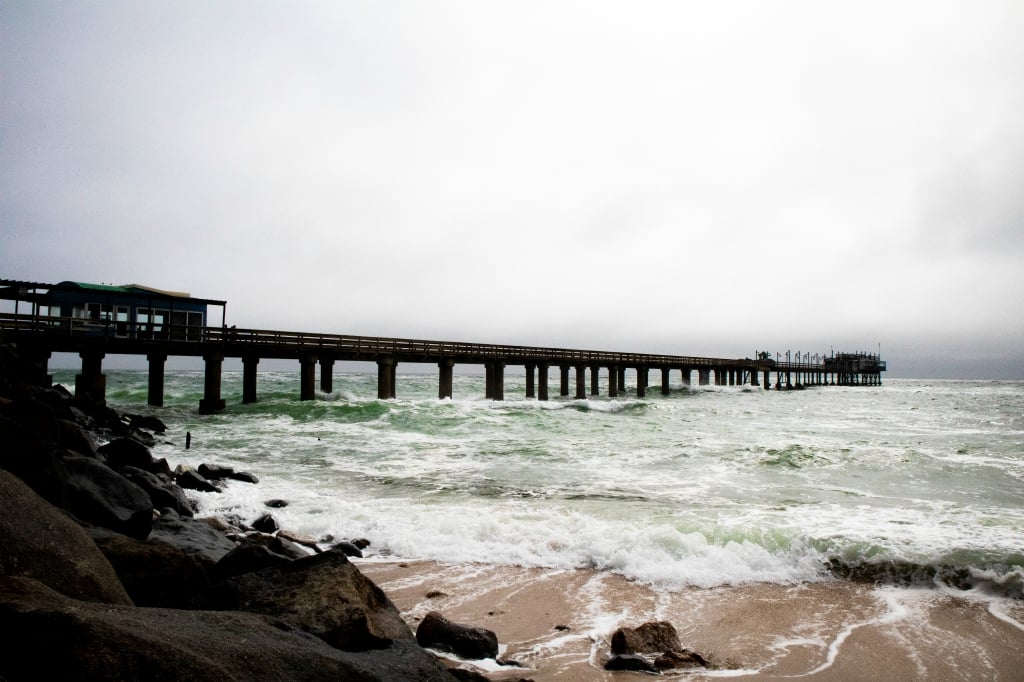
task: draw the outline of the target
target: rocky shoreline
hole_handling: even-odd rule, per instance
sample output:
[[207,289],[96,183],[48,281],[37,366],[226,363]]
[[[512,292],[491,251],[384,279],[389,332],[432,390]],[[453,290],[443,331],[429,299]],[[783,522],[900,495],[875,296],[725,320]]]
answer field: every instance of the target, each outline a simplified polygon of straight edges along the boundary
[[[247,524],[237,518],[196,518],[186,490],[216,490],[221,479],[257,482],[248,474],[206,464],[193,472],[153,458],[150,449],[165,426],[156,418],[120,414],[104,405],[79,402],[61,387],[50,387],[44,371],[19,357],[15,348],[0,345],[0,582],[0,625],[5,633],[5,655],[0,658],[0,681],[45,678],[152,680],[487,680],[481,673],[449,666],[433,652],[449,652],[466,659],[491,659],[513,671],[514,662],[499,662],[497,636],[487,629],[454,623],[439,613],[427,614],[414,634],[390,599],[347,558],[358,554],[367,541],[304,538],[278,528],[270,513]],[[636,646],[614,651],[616,665],[630,664]],[[657,652],[679,648],[677,639]],[[701,664],[689,657],[678,667]],[[269,508],[287,503],[270,499]]]

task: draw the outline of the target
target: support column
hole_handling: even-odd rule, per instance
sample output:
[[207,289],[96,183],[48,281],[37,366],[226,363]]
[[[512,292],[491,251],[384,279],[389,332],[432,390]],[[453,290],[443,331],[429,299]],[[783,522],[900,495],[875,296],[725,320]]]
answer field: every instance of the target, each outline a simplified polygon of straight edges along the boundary
[[681,369],[681,379],[683,386],[688,387],[691,385],[691,369],[685,367]]
[[771,386],[770,383],[770,374],[768,368],[763,371],[763,387],[765,390],[769,390]]
[[105,404],[105,385],[106,377],[102,373],[102,361],[105,356],[105,352],[89,350],[78,353],[82,360],[82,369],[80,374],[76,375],[75,382],[75,397],[100,404]]
[[640,366],[636,367],[637,377],[636,395],[640,398],[645,397],[648,383],[648,368],[645,366]]
[[621,394],[625,392],[626,380],[626,369],[627,369],[625,365],[621,365],[618,369],[619,373],[618,390]]
[[706,386],[710,384],[710,370],[706,369],[698,369],[698,382],[699,386]]
[[257,402],[257,369],[260,358],[256,356],[246,356],[242,358],[243,366],[243,395],[242,400],[243,404],[249,404]]
[[320,371],[320,390],[324,393],[333,393],[333,367],[335,361],[333,357],[325,357],[321,356],[319,359]]
[[392,357],[382,357],[377,360],[378,368],[378,399],[382,400],[393,399],[395,396],[394,377],[395,379],[395,363]]
[[737,370],[731,368],[728,372],[728,381],[730,386],[734,386],[737,385]]
[[300,364],[300,400],[307,401],[315,399],[315,384],[317,357],[314,355],[304,355],[299,358]]
[[51,356],[51,351],[47,350],[31,350],[23,347],[19,349],[23,358],[37,369],[36,380],[42,387],[52,387],[52,377],[48,373],[48,362]]
[[148,367],[148,405],[162,407],[164,403],[164,370],[167,354],[158,352],[147,353]]
[[661,391],[662,395],[669,395],[670,391],[670,382],[669,378],[670,368],[664,367],[661,370]]
[[586,399],[586,367],[583,365],[578,365],[575,368],[576,388],[575,399]]
[[214,352],[202,356],[205,362],[204,385],[204,396],[200,401],[199,410],[200,414],[210,414],[224,409],[226,402],[220,397],[221,387],[221,374],[223,359],[223,354]]
[[538,363],[538,399],[542,401],[548,401],[548,375],[549,365],[546,363]]
[[496,361],[492,363],[493,391],[492,399],[497,401],[501,401],[504,399],[503,384],[503,375],[505,364],[503,361]]
[[560,365],[560,396],[569,396],[569,365]]
[[489,361],[485,361],[484,365],[485,373],[485,399],[489,400],[493,399],[494,395],[493,364]]
[[599,374],[600,368],[595,365],[590,366],[591,378],[590,396],[599,396]]
[[526,398],[535,398],[535,386],[534,382],[535,370],[535,363],[528,363],[525,365],[526,381]]
[[617,365],[611,365],[608,369],[608,395],[611,399],[617,397],[618,393],[618,388],[619,370]]
[[453,394],[453,371],[454,361],[446,358],[438,362],[439,372],[439,384],[438,395],[439,399],[452,398]]

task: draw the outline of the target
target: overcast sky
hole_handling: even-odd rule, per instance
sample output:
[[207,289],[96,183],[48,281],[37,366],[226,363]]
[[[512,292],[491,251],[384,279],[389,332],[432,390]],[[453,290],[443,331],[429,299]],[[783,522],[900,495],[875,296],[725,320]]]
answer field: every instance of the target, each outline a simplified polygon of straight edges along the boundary
[[0,278],[135,283],[227,300],[228,324],[246,327],[735,357],[768,351],[878,350],[895,376],[1024,376],[1024,4],[1018,0],[631,2],[388,2],[137,1],[0,2]]

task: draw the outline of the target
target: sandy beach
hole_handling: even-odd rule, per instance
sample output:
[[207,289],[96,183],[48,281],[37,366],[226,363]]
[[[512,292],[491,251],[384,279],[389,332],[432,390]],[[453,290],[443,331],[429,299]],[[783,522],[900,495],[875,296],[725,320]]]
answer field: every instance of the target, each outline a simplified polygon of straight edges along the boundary
[[519,662],[524,668],[495,666],[494,662],[459,662],[494,679],[527,677],[536,681],[613,680],[640,673],[607,672],[602,667],[610,655],[609,639],[616,628],[661,620],[670,621],[679,632],[681,644],[706,656],[716,667],[712,670],[668,671],[665,676],[697,680],[727,677],[768,680],[797,677],[819,680],[1020,680],[1024,675],[1024,601],[939,589],[883,587],[837,581],[784,586],[767,584],[660,592],[605,572],[582,570],[552,570],[489,565],[445,565],[432,562],[399,562],[359,561],[360,569],[385,590],[414,629],[425,613],[436,609],[452,620],[493,630],[498,636],[503,658]]

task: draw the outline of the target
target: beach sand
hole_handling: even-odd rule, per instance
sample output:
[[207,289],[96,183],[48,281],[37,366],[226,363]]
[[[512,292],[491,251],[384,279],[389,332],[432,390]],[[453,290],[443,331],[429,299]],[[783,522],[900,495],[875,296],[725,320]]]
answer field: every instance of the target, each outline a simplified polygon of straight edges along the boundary
[[622,680],[640,673],[607,672],[602,667],[610,655],[610,636],[620,626],[634,627],[648,621],[670,621],[678,630],[682,646],[707,656],[716,666],[713,670],[666,671],[665,677],[700,680],[731,676],[760,681],[796,677],[818,680],[1024,680],[1024,601],[929,588],[879,587],[836,580],[790,586],[763,584],[743,586],[656,591],[611,573],[583,570],[552,570],[489,565],[443,565],[436,562],[357,561],[361,569],[389,595],[413,629],[427,612],[435,609],[453,621],[490,629],[498,635],[502,658],[517,661],[523,668],[501,667],[492,662],[449,661],[454,665],[477,670],[496,680],[523,678],[541,681]]

